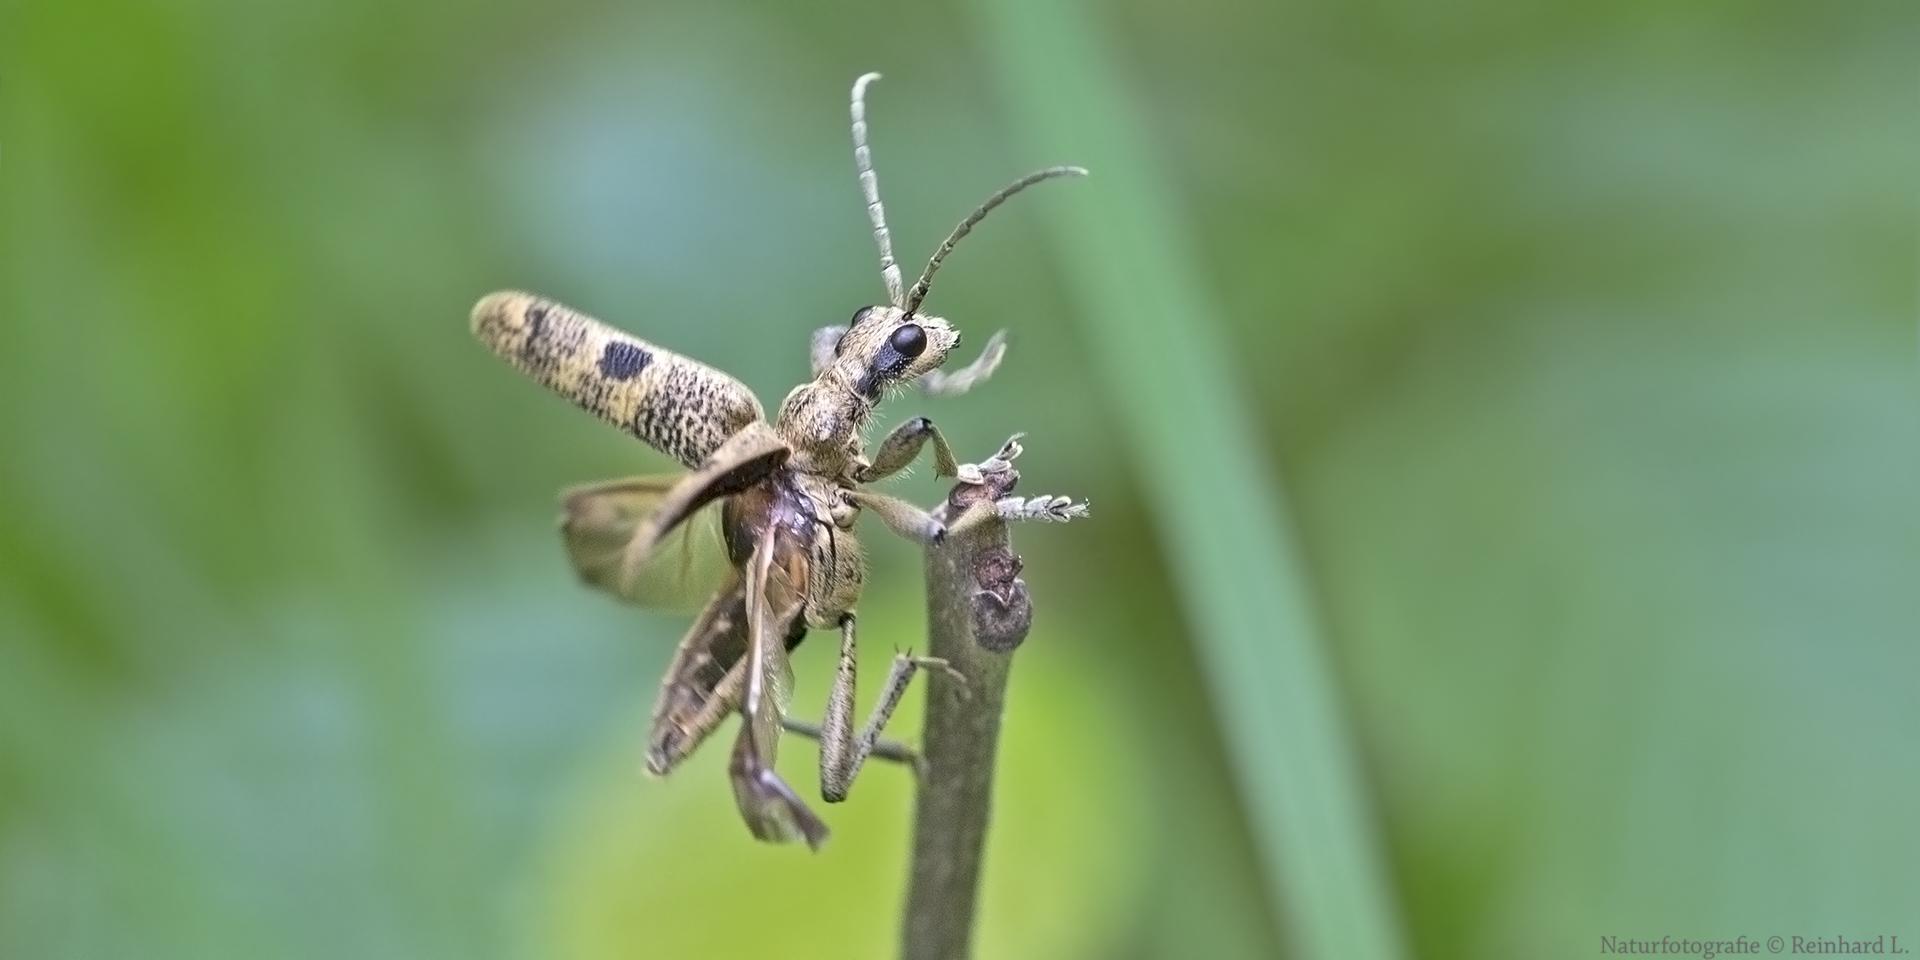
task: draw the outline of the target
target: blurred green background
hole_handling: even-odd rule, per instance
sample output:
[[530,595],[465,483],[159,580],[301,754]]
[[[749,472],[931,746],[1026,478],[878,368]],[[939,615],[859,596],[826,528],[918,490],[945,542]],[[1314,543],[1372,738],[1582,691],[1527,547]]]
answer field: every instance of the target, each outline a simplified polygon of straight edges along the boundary
[[[623,609],[573,582],[550,524],[561,485],[664,467],[664,459],[545,394],[470,341],[465,313],[489,289],[535,289],[740,376],[771,406],[806,373],[806,335],[882,295],[848,156],[845,91],[858,73],[883,70],[869,113],[897,249],[910,267],[985,193],[1031,167],[1078,161],[1095,177],[1043,188],[998,213],[951,260],[929,304],[978,341],[1004,325],[1015,345],[995,382],[962,400],[897,400],[884,420],[928,412],[971,460],[1025,429],[1024,490],[1090,498],[1091,523],[1017,530],[1040,617],[1015,671],[980,941],[982,957],[1305,957],[1251,784],[1276,776],[1209,679],[1189,553],[1167,549],[1173,514],[1194,543],[1230,543],[1245,502],[1168,502],[1218,489],[1124,413],[1164,396],[1155,369],[1117,367],[1103,350],[1106,315],[1068,282],[1112,237],[1076,242],[1062,211],[1128,209],[1100,171],[1135,164],[1170,203],[1175,248],[1215,302],[1156,318],[1171,355],[1210,335],[1212,377],[1256,428],[1234,440],[1274,475],[1328,672],[1319,684],[1362,790],[1348,816],[1380,855],[1389,941],[1420,958],[1596,956],[1600,937],[1920,937],[1920,391],[1916,391],[1916,7],[1910,4],[1080,3],[1035,16],[1032,45],[1063,29],[1103,64],[1099,88],[1137,127],[1140,157],[1021,127],[1022,85],[1069,117],[1087,63],[1020,52],[1020,6],[880,3],[0,2],[0,958],[521,958],[890,955],[912,795],[899,769],[867,770],[820,855],[753,844],[735,817],[717,749],[661,782],[637,774],[645,713],[684,617]],[[862,628],[870,672],[920,636],[918,559],[874,526]],[[818,639],[798,651],[800,713],[818,713],[831,657]],[[928,502],[942,489],[924,471],[889,489]],[[813,751],[794,743],[782,768],[810,785]],[[894,730],[917,729],[917,693]]]

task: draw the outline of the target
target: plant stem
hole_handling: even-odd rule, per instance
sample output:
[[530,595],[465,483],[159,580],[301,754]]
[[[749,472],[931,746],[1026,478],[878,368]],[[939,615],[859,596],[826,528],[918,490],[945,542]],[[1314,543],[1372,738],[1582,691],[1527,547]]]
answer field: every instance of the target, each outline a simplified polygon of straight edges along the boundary
[[1007,523],[981,510],[1010,490],[1018,474],[1011,470],[986,476],[986,483],[956,485],[940,513],[950,522],[948,539],[925,552],[930,654],[947,662],[966,682],[939,670],[930,671],[923,741],[924,760],[916,802],[913,851],[903,927],[903,956],[909,960],[961,960],[969,955],[991,803],[997,743],[1012,655],[1031,625],[1032,609],[1024,582],[1018,579],[1019,560],[1011,551]]

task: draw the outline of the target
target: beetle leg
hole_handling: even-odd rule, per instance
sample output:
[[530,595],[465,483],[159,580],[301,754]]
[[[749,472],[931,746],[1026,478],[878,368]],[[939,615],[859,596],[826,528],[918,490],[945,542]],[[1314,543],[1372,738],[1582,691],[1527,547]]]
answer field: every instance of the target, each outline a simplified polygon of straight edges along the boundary
[[886,435],[876,449],[872,462],[855,468],[854,479],[860,484],[870,483],[899,472],[908,466],[919,454],[924,445],[930,441],[934,448],[935,476],[940,477],[954,476],[958,468],[956,460],[948,442],[927,417],[916,417],[901,424]]
[[822,796],[828,803],[844,800],[866,759],[883,743],[880,736],[918,669],[925,667],[945,670],[963,683],[964,679],[944,660],[905,653],[896,655],[878,700],[857,737],[852,731],[852,719],[855,709],[856,644],[853,615],[849,614],[841,620],[842,639],[838,668],[821,727],[820,744]]
[[[885,737],[881,737],[875,741],[869,755],[869,759],[878,759],[913,767],[917,773],[923,762],[917,751],[905,742]],[[823,742],[823,725],[789,716],[782,719],[783,727],[788,732],[819,743]]]
[[898,498],[862,491],[847,491],[845,495],[850,502],[859,507],[872,510],[893,533],[922,545],[937,545],[946,539],[947,525],[925,510]]
[[1006,334],[1004,330],[995,333],[989,338],[979,357],[966,367],[950,372],[935,370],[924,375],[916,382],[924,392],[932,396],[946,396],[964,393],[989,378],[1000,363],[1006,351]]
[[852,723],[856,702],[857,668],[856,615],[850,611],[842,614],[839,625],[841,637],[835,675],[821,724],[819,747],[822,795],[830,803],[844,799],[851,773],[842,776],[838,771],[857,770],[865,758],[859,754],[852,733]]

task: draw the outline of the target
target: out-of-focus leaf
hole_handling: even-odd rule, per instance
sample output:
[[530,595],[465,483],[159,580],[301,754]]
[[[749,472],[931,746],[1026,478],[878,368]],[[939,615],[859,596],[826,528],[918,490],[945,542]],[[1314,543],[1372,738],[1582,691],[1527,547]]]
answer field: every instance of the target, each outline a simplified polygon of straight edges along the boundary
[[1292,541],[1285,494],[1262,454],[1257,421],[1248,415],[1221,337],[1222,318],[1202,278],[1197,251],[1125,98],[1124,85],[1100,39],[1104,33],[1080,4],[999,2],[981,5],[1008,99],[1026,142],[1097,171],[1086,195],[1060,201],[1053,223],[1057,250],[1081,300],[1077,312],[1105,376],[1108,402],[1119,411],[1181,593],[1273,893],[1304,956],[1389,960],[1400,955],[1399,925],[1337,684],[1310,608],[1311,588]]

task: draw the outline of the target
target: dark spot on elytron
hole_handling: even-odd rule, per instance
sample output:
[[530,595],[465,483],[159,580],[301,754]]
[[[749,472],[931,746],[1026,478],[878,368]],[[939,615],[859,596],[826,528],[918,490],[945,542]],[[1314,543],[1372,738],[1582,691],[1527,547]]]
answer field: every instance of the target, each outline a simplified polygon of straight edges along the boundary
[[599,362],[599,370],[607,378],[618,381],[626,381],[637,375],[650,363],[652,358],[646,350],[629,342],[615,340],[607,343]]
[[545,302],[536,302],[526,308],[525,313],[528,333],[521,346],[520,352],[523,360],[530,360],[542,349],[547,333],[548,310]]

